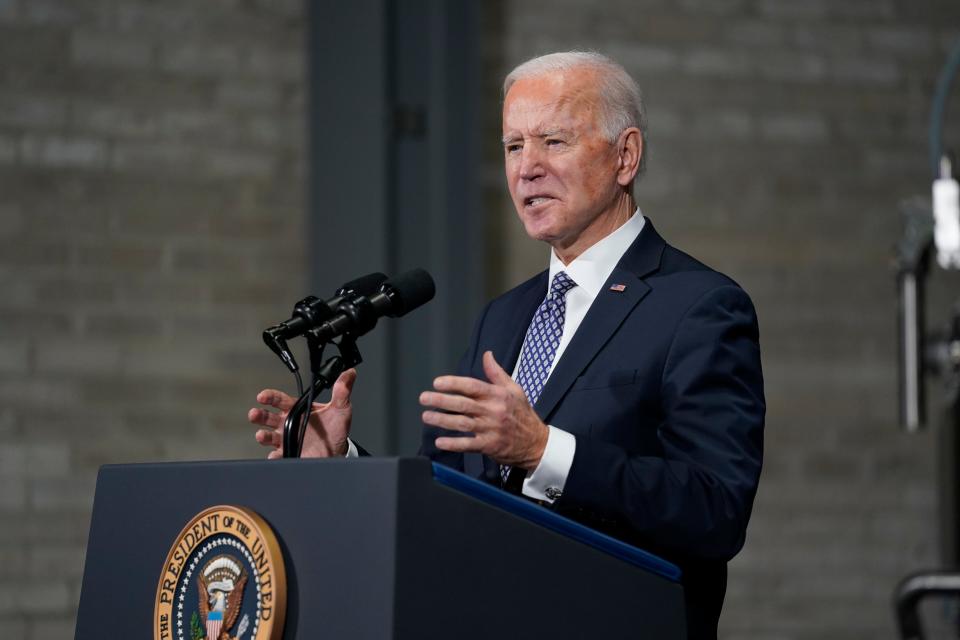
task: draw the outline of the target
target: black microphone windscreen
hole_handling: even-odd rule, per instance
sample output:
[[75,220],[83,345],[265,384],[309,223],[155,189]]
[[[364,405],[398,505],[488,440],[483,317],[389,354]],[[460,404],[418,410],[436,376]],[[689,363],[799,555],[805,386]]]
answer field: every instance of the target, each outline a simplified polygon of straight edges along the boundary
[[393,317],[400,317],[431,300],[435,294],[435,284],[429,273],[422,269],[413,269],[388,280],[382,285],[382,290],[389,293],[393,306],[389,315]]
[[378,272],[374,272],[360,277],[343,284],[334,295],[341,296],[348,294],[369,295],[378,291],[383,283],[389,279],[385,274]]

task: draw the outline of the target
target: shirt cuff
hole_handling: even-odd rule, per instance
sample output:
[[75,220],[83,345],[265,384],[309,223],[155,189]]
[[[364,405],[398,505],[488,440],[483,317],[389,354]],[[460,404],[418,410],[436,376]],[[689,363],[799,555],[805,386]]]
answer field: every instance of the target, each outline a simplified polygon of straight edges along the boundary
[[351,439],[347,438],[348,449],[344,457],[347,458],[359,458],[359,452],[356,446]]
[[561,496],[573,461],[576,447],[576,439],[574,435],[550,425],[547,442],[540,463],[523,481],[522,494],[531,498],[552,503]]

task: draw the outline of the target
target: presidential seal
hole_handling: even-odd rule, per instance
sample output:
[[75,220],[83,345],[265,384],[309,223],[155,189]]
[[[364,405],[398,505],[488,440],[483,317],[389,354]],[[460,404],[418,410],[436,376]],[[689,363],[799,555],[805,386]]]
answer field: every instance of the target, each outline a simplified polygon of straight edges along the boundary
[[286,579],[281,551],[270,526],[253,511],[242,507],[222,505],[208,508],[196,515],[182,530],[168,553],[157,587],[154,615],[154,640],[280,640],[283,630],[286,600]]

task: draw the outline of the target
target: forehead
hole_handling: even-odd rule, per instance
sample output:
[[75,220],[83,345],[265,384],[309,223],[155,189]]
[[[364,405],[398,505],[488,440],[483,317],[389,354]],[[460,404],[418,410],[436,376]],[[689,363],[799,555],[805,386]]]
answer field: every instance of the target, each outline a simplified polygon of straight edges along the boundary
[[510,88],[504,100],[503,113],[503,132],[532,132],[559,127],[591,128],[596,122],[599,109],[596,84],[595,71],[588,69],[575,69],[562,72],[548,73],[517,80]]

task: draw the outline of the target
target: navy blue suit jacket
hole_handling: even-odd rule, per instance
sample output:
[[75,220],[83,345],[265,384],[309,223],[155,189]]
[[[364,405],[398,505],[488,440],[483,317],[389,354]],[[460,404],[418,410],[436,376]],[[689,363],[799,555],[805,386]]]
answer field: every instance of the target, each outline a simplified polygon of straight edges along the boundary
[[[726,586],[726,564],[742,547],[761,468],[763,427],[765,411],[756,314],[748,296],[735,282],[665,243],[648,219],[643,230],[621,259],[554,368],[534,408],[543,421],[576,436],[576,451],[563,494],[552,506],[558,512],[665,557],[681,566],[688,611],[688,632],[691,638],[714,637]],[[459,374],[485,379],[480,358],[489,349],[507,372],[514,369],[530,319],[546,294],[548,272],[543,272],[488,304],[477,323],[469,349],[461,361]],[[500,485],[498,465],[490,458],[439,451],[432,444],[439,430],[426,429],[422,452],[438,462]],[[626,286],[622,292],[609,289],[614,283]]]

